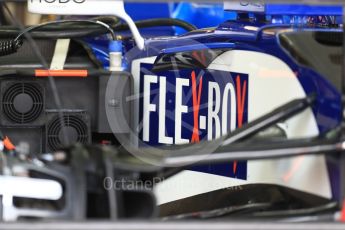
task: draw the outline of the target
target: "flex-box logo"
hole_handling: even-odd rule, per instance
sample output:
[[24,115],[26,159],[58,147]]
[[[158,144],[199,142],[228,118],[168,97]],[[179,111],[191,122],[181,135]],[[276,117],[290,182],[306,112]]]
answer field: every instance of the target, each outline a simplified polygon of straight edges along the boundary
[[[153,73],[149,71],[153,66],[150,64],[141,64],[140,81],[139,122],[136,124],[139,129],[139,138],[141,142],[151,146],[171,145],[176,144],[197,143],[203,140],[211,140],[226,134],[247,122],[248,116],[248,93],[249,79],[247,74],[204,69],[192,70],[191,69],[162,71]],[[193,167],[192,170],[247,180],[247,162],[236,162]]]
[[[179,70],[177,75],[176,70],[157,72],[154,74],[145,72],[141,72],[140,77],[140,94],[139,123],[135,125],[139,127],[139,136],[141,141],[152,146],[190,143],[196,143],[202,140],[211,140],[220,137],[241,126],[247,121],[248,97],[248,75],[241,73],[231,73],[223,71],[207,70],[186,70]],[[142,64],[141,69],[150,69],[150,64]]]

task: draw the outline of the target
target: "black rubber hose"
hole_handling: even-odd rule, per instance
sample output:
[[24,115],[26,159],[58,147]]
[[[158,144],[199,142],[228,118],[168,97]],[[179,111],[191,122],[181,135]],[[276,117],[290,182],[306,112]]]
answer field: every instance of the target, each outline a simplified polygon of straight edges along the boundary
[[21,47],[23,42],[22,41],[21,39],[17,40],[9,40],[0,42],[0,56],[3,56],[15,53]]
[[[60,25],[48,25],[43,28],[38,29],[30,32],[31,36],[35,38],[77,38],[91,36],[95,36],[107,33],[109,31],[104,28],[100,26],[95,25],[75,24],[76,23],[70,24],[67,23],[62,26]],[[187,22],[178,19],[160,18],[154,19],[142,20],[135,22],[138,28],[160,27],[163,26],[175,26],[180,27],[188,31],[192,31],[198,28]],[[17,27],[9,26],[0,27],[0,37],[5,38],[3,37],[10,38],[17,36],[20,32]],[[111,26],[114,31],[124,31],[129,29],[128,25],[124,23],[115,25],[112,22]],[[100,21],[107,22],[109,21],[101,20]]]
[[101,21],[97,20],[88,20],[70,19],[72,20],[67,20],[51,21],[37,25],[31,26],[20,32],[15,39],[15,40],[19,40],[24,34],[33,32],[34,31],[41,29],[39,28],[44,28],[48,26],[56,25],[60,25],[60,26],[67,23],[67,24],[71,24],[83,25],[84,23],[84,26],[95,25],[99,27],[101,27],[107,30],[107,32],[111,34],[113,39],[114,39],[115,41],[116,37],[114,30],[107,24]]
[[75,23],[80,24],[88,24],[100,26],[104,28],[112,35],[112,39],[115,40],[116,36],[114,30],[107,24],[98,20],[92,21],[94,20],[62,20],[58,21],[54,21],[48,22],[33,26],[28,27],[20,32],[16,37],[15,39],[6,40],[0,42],[0,56],[10,55],[11,54],[16,53],[23,43],[23,37],[28,33],[38,30],[47,26],[56,25]]
[[[16,28],[10,27],[0,28],[0,35],[4,33],[7,37],[16,36],[16,38],[0,42],[0,56],[8,55],[16,52],[22,46],[22,35],[29,32],[31,36],[37,38],[77,38],[89,36],[95,36],[111,32],[115,40],[115,35],[114,31],[122,31],[130,29],[127,24],[118,24],[114,26],[115,22],[114,18],[98,18],[99,21],[84,20],[66,20],[54,22],[49,22],[34,26],[28,27],[25,31],[20,31]],[[158,18],[156,19],[152,19],[137,21],[136,24],[138,28],[142,28],[166,26],[178,26],[187,30],[190,31],[197,29],[195,26],[189,23],[178,19],[164,18]],[[109,28],[107,24],[102,22],[102,19],[112,24]],[[98,25],[100,20],[103,25]]]
[[[185,21],[179,19],[167,18],[154,18],[156,19],[151,19],[143,20],[135,22],[138,28],[161,27],[159,26],[177,26],[182,28],[188,31],[192,31],[198,29],[195,26]],[[121,24],[113,28],[115,31],[119,31],[128,30],[129,28],[130,27],[126,24]]]

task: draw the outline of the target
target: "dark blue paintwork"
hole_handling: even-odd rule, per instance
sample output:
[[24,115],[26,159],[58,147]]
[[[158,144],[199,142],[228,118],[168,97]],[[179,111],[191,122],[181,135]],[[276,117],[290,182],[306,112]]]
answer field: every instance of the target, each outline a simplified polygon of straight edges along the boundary
[[167,48],[161,51],[161,53],[166,53],[164,54],[181,52],[190,51],[199,50],[207,48],[208,49],[233,49],[237,46],[233,43],[227,42],[229,43],[209,43],[189,45],[176,47],[171,48]]

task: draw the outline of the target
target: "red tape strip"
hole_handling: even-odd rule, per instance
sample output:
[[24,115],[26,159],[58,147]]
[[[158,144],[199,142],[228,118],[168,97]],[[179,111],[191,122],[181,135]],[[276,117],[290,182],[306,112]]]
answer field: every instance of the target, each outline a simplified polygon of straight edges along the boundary
[[35,76],[38,77],[46,77],[50,76],[55,77],[83,77],[83,78],[88,76],[88,71],[86,70],[35,70]]

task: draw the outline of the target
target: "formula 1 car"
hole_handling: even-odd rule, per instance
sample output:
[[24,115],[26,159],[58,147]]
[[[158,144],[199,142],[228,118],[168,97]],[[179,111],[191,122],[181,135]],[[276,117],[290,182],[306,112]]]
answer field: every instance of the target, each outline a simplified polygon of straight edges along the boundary
[[[330,220],[336,220],[344,194],[341,188],[341,154],[345,147],[343,143],[342,63],[343,31],[330,12],[324,12],[327,16],[310,16],[305,24],[273,24],[261,14],[263,5],[251,5],[250,12],[256,11],[253,17],[245,12],[243,3],[238,10],[238,19],[226,21],[215,28],[198,29],[186,22],[175,19],[137,21],[137,27],[166,26],[178,26],[191,31],[179,36],[146,37],[143,44],[135,32],[133,37],[127,33],[128,29],[135,30],[132,24],[120,23],[117,18],[78,19],[50,22],[26,28],[7,26],[0,27],[0,35],[3,39],[0,48],[0,110],[1,149],[0,206],[2,221],[14,221],[24,219],[66,219],[81,220],[98,218],[105,219],[132,218],[157,218],[166,220],[227,217],[241,217],[282,219],[302,216],[315,221],[320,214]],[[233,4],[227,4],[227,8],[235,9]]]

